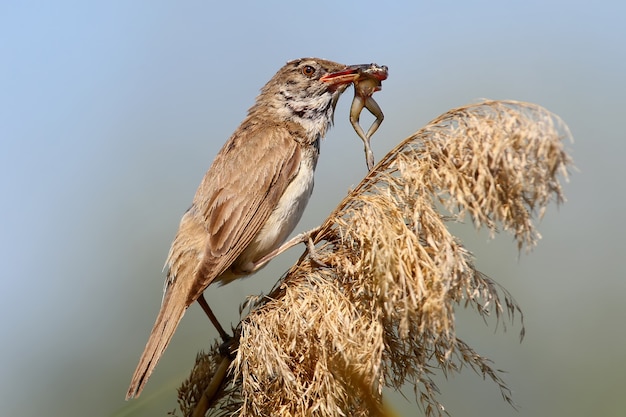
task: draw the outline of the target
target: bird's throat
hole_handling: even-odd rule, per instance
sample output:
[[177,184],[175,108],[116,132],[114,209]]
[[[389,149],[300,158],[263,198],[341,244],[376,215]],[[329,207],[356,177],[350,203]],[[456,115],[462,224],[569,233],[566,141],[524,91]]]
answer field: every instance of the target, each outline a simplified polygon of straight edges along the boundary
[[299,124],[304,130],[309,141],[312,142],[320,138],[324,137],[333,120],[333,114],[337,100],[334,96],[339,96],[340,92],[332,92],[328,91],[320,95],[293,97],[287,100],[282,101],[276,109],[279,115],[287,121]]

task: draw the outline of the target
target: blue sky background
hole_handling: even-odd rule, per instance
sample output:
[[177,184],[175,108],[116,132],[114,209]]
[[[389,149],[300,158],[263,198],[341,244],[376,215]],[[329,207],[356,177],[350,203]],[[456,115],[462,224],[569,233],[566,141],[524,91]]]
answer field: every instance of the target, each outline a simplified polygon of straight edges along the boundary
[[[460,235],[478,258],[479,268],[509,289],[524,309],[528,335],[520,345],[516,325],[504,333],[484,324],[472,313],[459,309],[459,335],[503,370],[521,410],[517,413],[501,400],[497,387],[468,370],[448,380],[438,374],[443,400],[452,416],[624,415],[626,408],[626,310],[624,193],[626,138],[620,120],[624,119],[626,87],[626,6],[618,2],[537,1],[419,2],[277,2],[143,1],[71,2],[0,2],[0,238],[1,284],[0,402],[4,416],[159,416],[175,408],[175,388],[188,373],[197,351],[217,337],[197,306],[190,309],[141,398],[125,403],[126,387],[158,310],[164,276],[160,271],[180,218],[213,157],[244,116],[260,88],[286,60],[312,55],[350,64],[376,62],[390,67],[390,76],[376,97],[387,117],[372,141],[377,160],[404,138],[447,109],[485,98],[533,101],[560,115],[570,126],[576,141],[569,145],[578,169],[565,189],[569,203],[549,211],[539,228],[544,238],[533,253],[519,257],[509,235],[492,241],[466,227]],[[349,90],[338,106],[334,128],[323,143],[314,196],[297,230],[316,226],[365,173],[362,145],[348,123]],[[208,291],[208,299],[223,322],[237,322],[237,307],[244,297],[267,289],[301,252],[294,249],[251,279]],[[397,394],[388,394],[389,401],[403,417],[417,414],[417,405]]]

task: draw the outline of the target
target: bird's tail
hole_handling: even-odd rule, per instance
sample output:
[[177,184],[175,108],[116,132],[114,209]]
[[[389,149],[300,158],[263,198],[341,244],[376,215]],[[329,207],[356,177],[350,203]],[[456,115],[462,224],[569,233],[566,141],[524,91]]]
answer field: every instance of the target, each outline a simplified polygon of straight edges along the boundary
[[188,306],[177,297],[175,295],[177,291],[174,290],[167,293],[142,355],[132,378],[128,391],[126,395],[126,399],[138,397],[142,391],[146,383],[171,339]]

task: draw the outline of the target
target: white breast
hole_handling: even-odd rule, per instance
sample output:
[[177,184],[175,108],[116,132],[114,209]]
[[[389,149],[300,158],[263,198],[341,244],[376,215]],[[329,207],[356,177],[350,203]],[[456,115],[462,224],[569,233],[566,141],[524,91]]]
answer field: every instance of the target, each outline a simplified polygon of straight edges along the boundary
[[282,244],[294,229],[301,217],[312,193],[314,182],[314,172],[317,160],[317,151],[312,156],[303,158],[296,176],[287,187],[275,208],[257,235],[251,243],[231,266],[231,272],[237,274],[233,276],[226,276],[220,277],[224,284],[251,272],[255,262]]
[[263,253],[260,257],[280,246],[294,229],[301,217],[312,193],[314,182],[314,161],[309,159],[302,161],[298,172],[283,194],[274,210],[254,240],[252,245],[256,245],[258,253]]

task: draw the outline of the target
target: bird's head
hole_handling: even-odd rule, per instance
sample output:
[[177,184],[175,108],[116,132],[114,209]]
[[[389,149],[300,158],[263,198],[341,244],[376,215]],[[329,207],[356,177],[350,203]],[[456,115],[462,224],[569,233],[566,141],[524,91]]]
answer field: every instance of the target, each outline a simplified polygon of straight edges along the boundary
[[348,66],[327,60],[315,58],[304,58],[287,62],[262,89],[255,106],[250,110],[262,112],[269,111],[281,120],[297,123],[304,127],[310,138],[316,138],[324,135],[328,127],[332,123],[334,110],[339,97],[352,82],[357,79],[360,66]]

